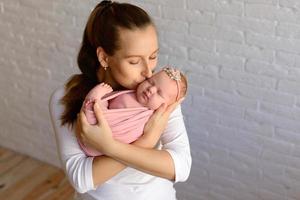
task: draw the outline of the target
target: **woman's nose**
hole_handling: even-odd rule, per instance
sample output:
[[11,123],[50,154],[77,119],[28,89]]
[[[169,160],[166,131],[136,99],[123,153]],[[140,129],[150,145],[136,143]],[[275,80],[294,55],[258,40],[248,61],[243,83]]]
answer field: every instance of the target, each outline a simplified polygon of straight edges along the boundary
[[150,78],[152,75],[152,71],[148,64],[146,64],[146,67],[145,65],[143,72],[142,70],[142,75],[146,78]]

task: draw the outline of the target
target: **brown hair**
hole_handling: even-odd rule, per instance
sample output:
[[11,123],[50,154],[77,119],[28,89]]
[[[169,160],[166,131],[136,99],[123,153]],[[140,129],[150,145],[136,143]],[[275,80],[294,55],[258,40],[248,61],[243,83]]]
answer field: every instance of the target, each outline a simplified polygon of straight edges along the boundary
[[119,42],[119,29],[124,28],[130,30],[147,27],[153,23],[149,15],[142,9],[131,4],[106,1],[102,1],[94,8],[89,17],[84,32],[81,47],[78,54],[77,61],[79,68],[82,73],[74,75],[69,79],[65,85],[65,94],[60,101],[64,106],[66,108],[61,116],[61,125],[66,125],[73,127],[75,121],[79,112],[85,97],[90,90],[97,84],[99,83],[97,72],[101,66],[97,56],[97,48],[101,46],[108,55],[113,56],[116,51],[120,49]]

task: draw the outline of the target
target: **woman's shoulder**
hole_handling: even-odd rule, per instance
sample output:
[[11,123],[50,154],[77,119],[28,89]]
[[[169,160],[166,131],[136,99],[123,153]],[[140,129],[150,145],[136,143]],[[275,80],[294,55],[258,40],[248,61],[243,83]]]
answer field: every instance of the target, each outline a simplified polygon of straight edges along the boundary
[[60,103],[60,99],[64,96],[65,91],[63,86],[60,86],[53,90],[53,92],[51,94],[49,101],[49,109],[51,116],[52,120],[58,121],[59,117],[63,111],[63,107]]
[[170,115],[170,118],[179,117],[177,116],[182,116],[181,105],[178,105],[175,109]]
[[52,101],[56,101],[62,98],[65,92],[65,90],[63,86],[60,86],[58,87],[52,91],[50,99],[50,103]]

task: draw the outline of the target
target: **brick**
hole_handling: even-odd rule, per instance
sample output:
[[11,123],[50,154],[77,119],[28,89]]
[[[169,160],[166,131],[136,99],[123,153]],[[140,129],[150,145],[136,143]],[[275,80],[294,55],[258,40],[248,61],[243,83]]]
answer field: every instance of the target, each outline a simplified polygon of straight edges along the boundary
[[0,2],[0,13],[3,13],[4,11],[4,6],[3,2]]
[[53,24],[57,25],[59,24],[65,26],[73,26],[75,22],[74,21],[74,16],[67,15],[63,13],[58,13],[51,11],[45,10],[41,10],[43,11],[38,11],[38,19],[44,22]]
[[[226,192],[229,193],[230,196],[225,196],[223,193],[223,192],[218,191],[222,189],[219,188],[217,189],[210,189],[208,197],[210,199],[214,199],[218,200],[216,199],[228,200],[232,200],[233,198],[232,199],[232,195],[231,193],[233,192]],[[211,184],[214,185],[214,183]]]
[[276,35],[286,38],[300,39],[300,25],[290,24],[278,24],[277,28],[276,29]]
[[245,115],[245,119],[250,121],[254,121],[258,123],[265,123],[271,125],[288,130],[295,131],[296,131],[300,130],[300,124],[296,122],[298,122],[299,121],[291,120],[290,120],[281,116],[277,116],[269,114],[263,113],[262,113],[255,111],[246,110]]
[[286,171],[285,172],[288,178],[296,180],[298,182],[300,182],[300,170],[295,168],[288,168],[284,170]]
[[292,200],[297,199],[300,195],[299,186],[300,188],[300,186],[299,182],[290,182],[287,192],[287,196],[291,198]]
[[187,49],[186,47],[178,46],[173,44],[167,43],[169,44],[165,43],[161,43],[160,48],[160,52],[163,53],[167,53],[169,55],[178,57],[183,59],[187,59],[188,58],[188,54]]
[[300,68],[292,68],[288,70],[288,74],[290,75],[287,76],[287,80],[292,81],[294,82],[299,81],[300,73]]
[[284,52],[282,51],[277,51],[276,56],[276,63],[280,64],[281,65],[287,65],[285,66],[300,68],[300,56],[296,54]]
[[198,0],[188,0],[187,3],[187,8],[192,10],[195,9],[202,11],[206,11],[218,13],[223,14],[235,15],[240,16],[242,15],[243,5],[241,2],[225,1],[216,1]]
[[245,4],[246,3],[252,4],[250,3],[259,4],[274,5],[276,6],[278,4],[278,0],[245,0]]
[[300,82],[292,81],[283,80],[279,81],[279,83],[278,90],[283,92],[292,93],[290,94],[300,95]]
[[[209,133],[208,143],[212,143],[225,149],[229,149],[231,151],[238,151],[254,157],[256,157],[260,154],[261,150],[261,145],[259,140],[257,139],[258,135],[247,137],[247,140],[243,137],[242,138],[241,134],[236,133],[237,131],[236,127],[228,127],[221,125],[223,126],[215,126],[214,129],[210,130]],[[226,160],[224,160],[224,162],[222,157],[218,158],[219,159],[215,159],[215,162],[222,162],[221,166],[226,166],[231,169],[235,169],[235,166],[232,166],[231,162],[225,164]],[[222,140],[218,140],[217,138],[222,138]],[[224,117],[219,118],[223,120]],[[231,158],[226,158],[227,160]],[[228,118],[230,117],[232,116],[228,116]],[[243,136],[247,135],[243,134]],[[236,166],[237,168],[240,166]]]
[[274,5],[270,5],[252,4],[246,4],[245,7],[245,16],[247,17],[251,17],[261,19],[265,19],[273,21],[284,22],[295,23],[296,25],[298,21],[300,17],[298,13],[288,8],[284,8],[278,7]]
[[248,73],[235,71],[232,70],[222,69],[220,73],[220,77],[225,79],[227,80],[231,80],[235,82],[240,83],[249,84],[249,85],[258,87],[271,89],[275,89],[276,81],[273,77],[269,77],[254,75]]
[[293,0],[279,0],[279,5],[284,7],[293,8],[299,9],[300,7],[300,2]]
[[[294,147],[292,151],[292,154],[290,155],[297,157],[299,160],[300,158],[300,147],[297,142],[298,140],[299,142],[298,134],[294,133],[297,135],[294,137],[297,137],[295,141],[293,141],[291,142],[297,143]],[[293,140],[291,139],[286,137],[288,141],[289,140]]]
[[287,142],[274,139],[266,138],[263,141],[263,149],[265,150],[269,150],[273,152],[279,153],[285,155],[290,155],[292,150],[293,144]]
[[206,98],[199,102],[200,104],[206,108],[212,110],[210,111],[215,112],[220,115],[229,116],[238,117],[238,118],[243,116],[243,112],[244,112],[243,108],[235,106],[236,105],[231,105],[208,98]]
[[190,27],[190,33],[193,35],[204,38],[209,39],[213,39],[213,38],[217,40],[228,41],[232,42],[241,43],[244,41],[244,36],[242,32],[243,31],[238,31],[226,28],[220,28],[213,26],[198,24],[192,23]]
[[300,109],[299,109],[292,107],[284,106],[276,104],[272,104],[264,102],[261,102],[260,105],[260,111],[280,116],[285,117],[292,120],[300,120]]
[[[288,156],[283,155],[278,153],[273,152],[269,150],[264,150],[264,152],[262,154],[262,158],[264,161],[265,162],[269,164],[272,163],[275,165],[281,166],[282,167],[286,165],[284,164],[286,164],[288,160]],[[274,180],[274,176],[268,175],[269,179],[272,178],[273,178],[273,182]]]
[[[251,155],[244,154],[240,152],[237,152],[234,151],[230,152],[230,157],[235,160],[236,160],[241,163],[242,163],[248,168],[252,168],[252,169],[257,166],[257,158],[255,157],[249,156]],[[258,171],[256,168],[255,170],[257,170],[253,175],[253,177],[258,177]],[[236,174],[236,171],[235,172]]]
[[4,13],[18,13],[19,16],[22,16],[22,18],[37,18],[37,9],[33,7],[30,7],[22,5],[14,6],[16,5],[9,5],[5,3],[4,6]]
[[230,69],[240,71],[242,71],[244,66],[244,59],[236,56],[226,55],[222,55],[214,53],[204,52],[206,51],[200,51],[196,49],[191,49],[190,52],[190,59],[200,63],[200,64],[205,65],[215,65],[220,66],[226,69]]
[[157,5],[155,2],[155,4],[149,3],[142,3],[138,1],[134,4],[141,7],[148,13],[149,13],[152,18],[159,17],[161,17],[161,13],[160,9]]
[[250,61],[246,62],[245,69],[246,72],[249,72],[254,74],[261,75],[269,77],[274,77],[279,79],[283,79],[287,77],[288,77],[289,71],[282,66],[280,65],[270,64],[265,62],[261,62],[256,60],[248,60]]
[[298,157],[294,157],[290,156],[288,157],[287,158],[287,166],[292,167],[290,168],[295,168],[299,169],[300,165],[300,159]]
[[205,96],[215,100],[221,101],[228,104],[242,107],[246,108],[250,108],[255,109],[257,106],[257,102],[254,100],[249,99],[241,96],[235,95],[220,91],[216,91],[206,88],[204,92]]
[[173,7],[165,6],[167,7],[162,7],[162,17],[167,19],[174,20],[178,20],[188,22],[190,22],[202,24],[212,24],[214,19],[214,15],[210,13],[200,12],[192,10],[183,10],[182,7],[175,8]]
[[275,27],[276,23],[267,20],[263,20],[251,18],[242,18],[237,16],[223,15],[218,14],[216,17],[216,25],[220,27],[230,27],[235,30],[239,30],[249,32],[258,33],[262,34],[275,35]]
[[[186,22],[174,20],[168,19],[157,19],[155,22],[156,25],[160,27],[161,27],[160,30],[161,31],[167,32],[163,34],[166,35],[181,35],[183,33],[187,33],[188,31],[188,23]],[[179,38],[182,40],[182,37]],[[168,37],[165,38],[168,39]],[[179,33],[181,34],[178,34]]]
[[51,1],[43,1],[27,0],[21,0],[23,1],[19,1],[20,6],[23,7],[27,7],[36,9],[47,8],[47,10],[52,10],[53,8],[53,2]]
[[[200,73],[203,69],[203,66],[195,62],[191,61],[187,59],[182,59],[175,56],[169,56],[168,59],[168,63],[165,64],[168,64],[173,65],[177,68],[181,70],[186,76],[189,81],[189,78],[190,74],[196,73]],[[199,94],[198,92],[197,94]]]
[[268,49],[263,49],[253,46],[242,44],[238,44],[230,42],[217,42],[216,45],[216,51],[221,53],[222,54],[226,54],[236,56],[244,57],[252,59],[264,60],[270,62],[272,61],[274,56],[272,51]]
[[[197,79],[197,86],[200,87],[206,88],[215,89],[231,93],[233,92],[233,85],[231,81],[225,80],[216,79],[208,77],[202,76],[197,76],[194,78],[191,79]],[[191,74],[190,77],[194,77],[195,76]]]
[[279,200],[283,198],[284,198],[285,193],[285,189],[284,186],[273,182],[262,180],[259,184],[260,190],[258,191],[259,195],[258,195],[260,199],[273,200]]
[[251,131],[256,133],[257,134],[268,137],[272,137],[272,136],[274,133],[274,127],[273,129],[272,125],[264,124],[260,124],[256,122],[252,121],[248,121],[244,119],[238,119],[230,117],[226,117],[228,118],[220,118],[220,124],[225,126],[234,128],[242,132],[245,131]]
[[274,37],[250,34],[247,34],[246,38],[247,44],[256,46],[268,49],[280,50],[293,53],[299,53],[300,51],[300,40],[291,40],[283,38]]
[[20,24],[21,20],[19,17],[14,14],[12,13],[14,12],[5,12],[5,11],[0,15],[1,17],[1,22],[2,24],[6,24],[11,26],[16,24]]
[[[164,6],[168,6],[170,7],[174,6],[175,8],[175,6],[181,8],[185,7],[186,6],[185,3],[186,5],[185,1],[179,0],[166,0],[160,3],[160,4]],[[151,0],[155,3],[153,4],[157,4],[157,1],[155,0]]]

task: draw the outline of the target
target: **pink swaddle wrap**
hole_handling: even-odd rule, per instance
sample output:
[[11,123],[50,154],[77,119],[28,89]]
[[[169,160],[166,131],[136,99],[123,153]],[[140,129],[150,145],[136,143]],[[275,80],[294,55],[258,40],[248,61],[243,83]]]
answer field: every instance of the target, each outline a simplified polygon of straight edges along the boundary
[[[108,109],[108,101],[120,95],[128,93],[134,93],[134,90],[126,90],[122,91],[112,92],[104,96],[101,100],[101,104],[104,105],[103,112],[108,123],[112,131],[113,138],[121,142],[126,143],[130,143],[138,139],[143,133],[144,126],[153,112],[154,111],[149,109],[145,107],[129,108]],[[84,111],[88,121],[91,124],[96,124],[97,122],[94,112],[91,108],[87,108],[85,103],[87,99],[95,99],[95,92],[90,92],[87,96],[84,102]],[[78,139],[78,142],[84,152],[89,156],[99,156],[104,154],[90,147],[88,147],[83,144]]]

